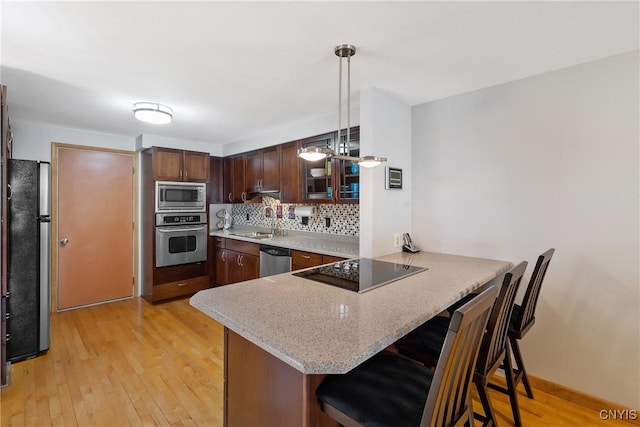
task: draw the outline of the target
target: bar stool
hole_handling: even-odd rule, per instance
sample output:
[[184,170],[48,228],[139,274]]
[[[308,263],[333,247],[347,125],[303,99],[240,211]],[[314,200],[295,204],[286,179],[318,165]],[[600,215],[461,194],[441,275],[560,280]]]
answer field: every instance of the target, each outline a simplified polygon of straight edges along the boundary
[[[521,305],[515,304],[510,321],[508,336],[510,346],[514,356],[515,366],[513,371],[515,386],[522,380],[527,395],[530,399],[534,398],[532,390],[527,377],[518,341],[522,339],[531,328],[535,322],[535,311],[537,304],[542,283],[546,274],[548,266],[555,251],[555,248],[551,248],[538,257],[536,264],[523,299]],[[491,384],[491,388],[507,393],[507,390],[497,385]]]
[[[518,427],[522,425],[519,410],[509,348],[507,344],[507,337],[510,318],[513,310],[515,297],[526,268],[528,262],[522,262],[506,273],[491,312],[476,365],[473,380],[476,385],[485,416],[475,413],[475,418],[483,421],[483,426],[494,426],[498,424],[489,398],[488,389],[489,380],[501,365],[505,366],[506,379],[514,420],[514,424]],[[399,353],[415,359],[423,363],[427,366],[433,366],[432,362],[441,358],[443,335],[449,319],[444,317],[437,317],[429,321],[396,342],[396,347]]]
[[344,426],[452,426],[473,425],[473,414],[469,392],[475,364],[483,335],[497,291],[493,288],[485,291],[476,298],[453,313],[446,336],[440,359],[434,372],[413,360],[393,352],[385,351],[379,353],[344,375],[329,375],[319,386],[316,393],[323,411],[332,418]]

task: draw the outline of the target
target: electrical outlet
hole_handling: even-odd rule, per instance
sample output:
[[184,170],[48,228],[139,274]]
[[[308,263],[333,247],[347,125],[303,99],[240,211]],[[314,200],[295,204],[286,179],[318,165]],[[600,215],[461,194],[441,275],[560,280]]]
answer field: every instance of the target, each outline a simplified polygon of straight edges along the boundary
[[250,217],[249,213],[247,213],[246,216],[246,220],[249,221]]
[[325,217],[325,224],[328,229],[331,225],[331,218],[329,217]]
[[401,233],[396,233],[394,236],[394,247],[401,247],[403,244],[403,234]]

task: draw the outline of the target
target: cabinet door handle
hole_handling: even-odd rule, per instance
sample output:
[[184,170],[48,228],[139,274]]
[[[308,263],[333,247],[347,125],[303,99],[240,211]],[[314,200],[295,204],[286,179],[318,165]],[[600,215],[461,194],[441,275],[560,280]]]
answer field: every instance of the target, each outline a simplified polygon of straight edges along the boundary
[[185,286],[188,284],[186,283],[180,283],[176,286],[181,287]]
[[234,201],[233,200],[232,193],[230,192],[228,196],[229,203],[230,202]]
[[246,192],[243,191],[241,194],[241,198],[242,202],[245,202],[246,200]]
[[311,259],[311,257],[307,255],[301,255],[301,258],[306,259]]
[[183,176],[183,172],[184,171],[180,170],[179,173],[180,178],[184,177]]
[[226,262],[227,260],[227,256],[226,258],[227,253],[226,252],[222,252],[221,258],[223,262]]
[[263,179],[259,179],[259,189],[262,190],[263,190]]

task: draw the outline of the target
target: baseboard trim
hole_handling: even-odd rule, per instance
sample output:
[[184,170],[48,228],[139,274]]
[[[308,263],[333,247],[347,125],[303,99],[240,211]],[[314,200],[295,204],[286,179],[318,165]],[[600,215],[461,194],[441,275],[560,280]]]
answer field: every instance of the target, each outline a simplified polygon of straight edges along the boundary
[[[599,412],[602,410],[612,410],[629,411],[630,409],[618,404],[613,403],[603,399],[589,395],[579,391],[539,378],[527,374],[530,383],[533,388],[562,398],[568,401],[573,402],[579,405],[593,410]],[[617,421],[624,421],[631,425],[640,426],[640,408],[636,412],[636,420],[626,419]]]

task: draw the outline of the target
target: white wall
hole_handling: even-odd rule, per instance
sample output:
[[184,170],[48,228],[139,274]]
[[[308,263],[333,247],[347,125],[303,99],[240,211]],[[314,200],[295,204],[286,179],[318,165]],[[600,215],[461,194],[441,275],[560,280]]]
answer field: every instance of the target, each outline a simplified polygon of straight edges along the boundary
[[128,136],[109,134],[84,130],[67,128],[50,124],[17,120],[9,119],[14,139],[12,157],[18,159],[46,161],[51,161],[51,143],[55,142],[69,144],[135,151],[135,139]]
[[[394,234],[411,231],[411,201],[412,195],[411,172],[412,168],[411,155],[411,107],[376,88],[370,88],[360,91],[360,156],[371,155],[388,158],[388,162],[373,169],[360,168],[360,257],[375,257],[401,251],[401,248],[394,247]],[[385,190],[385,170],[387,166],[403,169],[403,190]]]
[[557,248],[540,295],[535,326],[522,342],[525,361],[530,374],[632,408],[640,408],[639,139],[639,57],[637,51],[418,106],[413,108],[413,233],[418,245],[428,250],[529,262],[529,275],[538,254],[550,247]]

